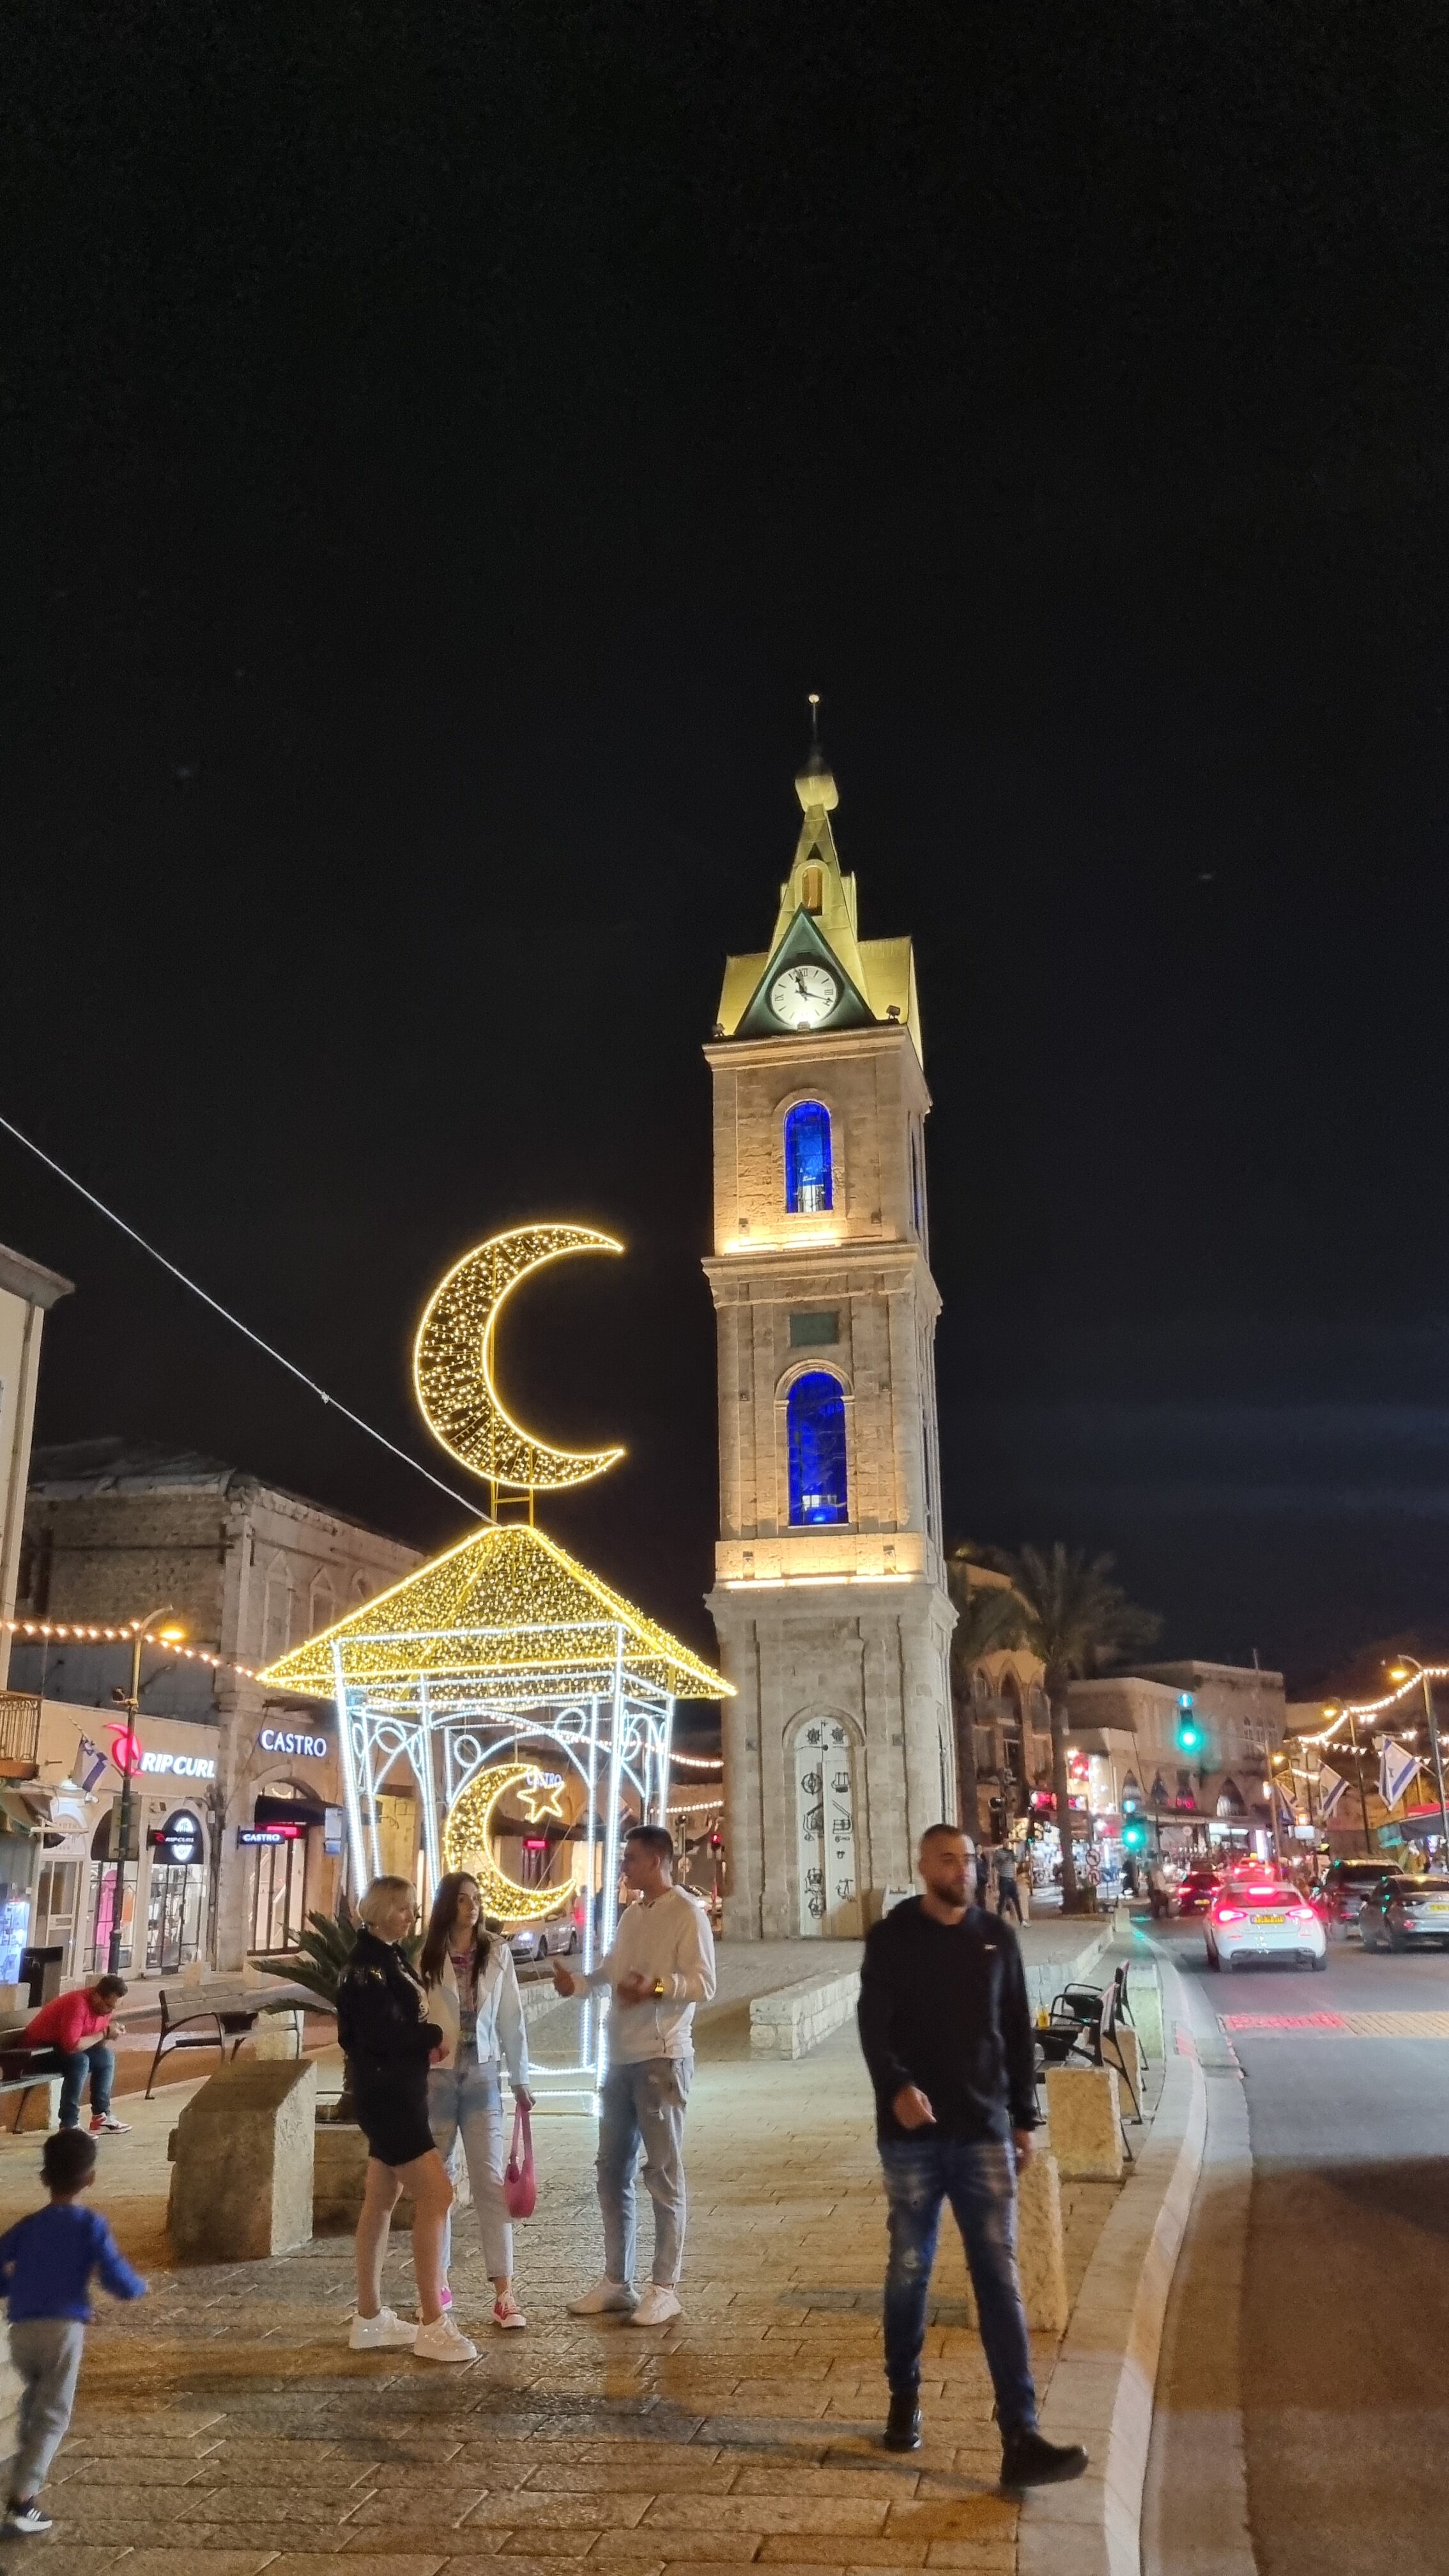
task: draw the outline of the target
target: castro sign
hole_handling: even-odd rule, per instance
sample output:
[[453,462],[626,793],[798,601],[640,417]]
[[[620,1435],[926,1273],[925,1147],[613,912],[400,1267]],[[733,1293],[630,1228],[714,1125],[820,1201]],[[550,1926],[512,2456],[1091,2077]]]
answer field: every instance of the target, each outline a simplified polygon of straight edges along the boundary
[[322,1736],[264,1728],[259,1735],[259,1745],[264,1752],[292,1757],[325,1759],[329,1751],[328,1740]]

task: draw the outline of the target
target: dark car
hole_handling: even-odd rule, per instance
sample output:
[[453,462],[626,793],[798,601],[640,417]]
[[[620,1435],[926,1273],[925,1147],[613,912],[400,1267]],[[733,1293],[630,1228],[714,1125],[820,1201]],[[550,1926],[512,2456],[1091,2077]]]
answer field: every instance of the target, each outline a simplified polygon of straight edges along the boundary
[[1358,1923],[1360,1907],[1364,1897],[1376,1895],[1384,1880],[1393,1880],[1403,1874],[1382,1859],[1363,1858],[1333,1860],[1325,1873],[1318,1899],[1319,1908],[1329,1934],[1351,1932]]
[[1449,1876],[1413,1876],[1399,1872],[1382,1879],[1375,1891],[1365,1894],[1358,1912],[1359,1937],[1365,1949],[1385,1949],[1401,1952],[1435,1943],[1449,1944]]
[[1219,1872],[1207,1866],[1193,1866],[1185,1872],[1176,1889],[1176,1910],[1180,1917],[1205,1912],[1210,1908],[1222,1884]]

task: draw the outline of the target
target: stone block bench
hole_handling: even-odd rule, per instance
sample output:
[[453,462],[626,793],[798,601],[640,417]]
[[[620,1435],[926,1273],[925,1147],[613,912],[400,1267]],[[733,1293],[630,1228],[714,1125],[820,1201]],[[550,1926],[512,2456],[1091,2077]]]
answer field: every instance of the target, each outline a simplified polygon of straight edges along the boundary
[[809,1979],[752,1998],[750,2005],[750,2045],[753,2053],[794,2059],[801,2057],[854,2016],[861,1980],[857,1969]]

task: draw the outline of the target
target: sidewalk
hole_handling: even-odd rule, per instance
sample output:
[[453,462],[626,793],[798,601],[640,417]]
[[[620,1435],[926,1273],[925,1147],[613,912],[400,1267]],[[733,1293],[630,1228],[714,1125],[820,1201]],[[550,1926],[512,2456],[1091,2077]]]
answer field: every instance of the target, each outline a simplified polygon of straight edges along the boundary
[[[481,2576],[488,2566],[578,2576],[580,2560],[651,2576],[755,2563],[805,2570],[926,2566],[1010,2576],[1018,2512],[994,2491],[998,2452],[978,2340],[962,2323],[960,2247],[944,2238],[923,2388],[927,2441],[920,2455],[890,2459],[876,2446],[884,2403],[878,2313],[885,2240],[867,2084],[851,2029],[800,2062],[749,2060],[744,2006],[724,2004],[704,2031],[688,2131],[692,2206],[683,2320],[660,2335],[566,2317],[563,2306],[599,2269],[591,2120],[559,2115],[540,2125],[540,2214],[519,2232],[519,2286],[531,2329],[505,2339],[479,2321],[480,2361],[464,2371],[345,2350],[352,2286],[349,2243],[330,2240],[270,2264],[165,2271],[165,2143],[183,2095],[128,2106],[135,2132],[106,2146],[97,2201],[155,2286],[142,2306],[105,2310],[91,2336],[76,2420],[48,2495],[67,2576],[124,2566],[130,2576],[339,2576],[348,2568],[395,2576]],[[1068,2271],[1074,2291],[1118,2192],[1082,2184],[1068,2191]],[[453,2278],[462,2323],[486,2319],[490,2298],[470,2216],[463,2214]],[[0,2221],[34,2204],[35,2141],[0,2140]],[[409,2304],[407,2241],[391,2259],[388,2297]],[[1037,2366],[1045,2386],[1056,2347],[1038,2339]]]

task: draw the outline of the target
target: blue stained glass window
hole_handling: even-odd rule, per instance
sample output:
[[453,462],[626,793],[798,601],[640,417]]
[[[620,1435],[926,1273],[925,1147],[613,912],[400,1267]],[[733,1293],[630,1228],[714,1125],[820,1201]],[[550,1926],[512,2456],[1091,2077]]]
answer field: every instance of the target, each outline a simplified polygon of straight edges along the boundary
[[830,1210],[833,1205],[833,1188],[830,1114],[823,1104],[805,1101],[789,1110],[784,1123],[784,1139],[787,1213],[810,1213]]
[[845,1522],[848,1518],[844,1397],[838,1380],[824,1372],[812,1372],[797,1379],[789,1391],[787,1407],[790,1520],[791,1526]]

